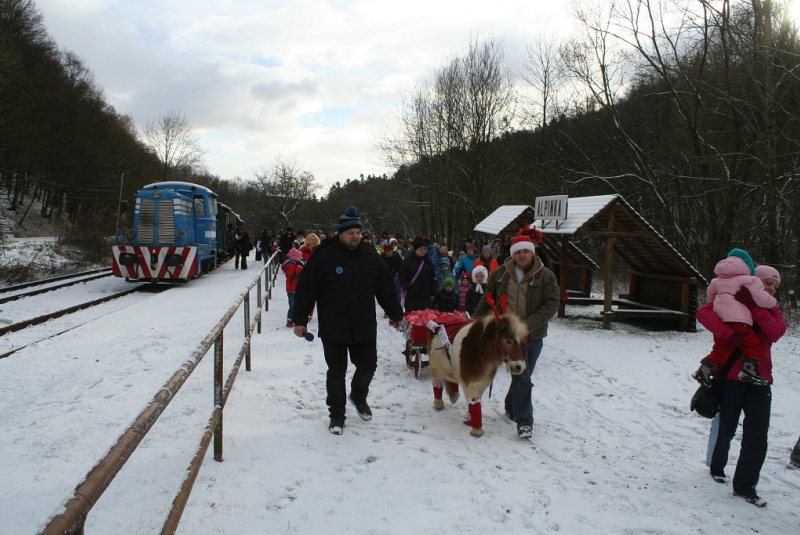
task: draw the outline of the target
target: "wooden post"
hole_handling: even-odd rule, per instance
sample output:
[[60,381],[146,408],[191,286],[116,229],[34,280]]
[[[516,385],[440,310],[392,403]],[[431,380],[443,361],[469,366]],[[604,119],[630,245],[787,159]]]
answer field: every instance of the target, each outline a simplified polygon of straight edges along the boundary
[[558,309],[558,317],[561,318],[565,317],[566,302],[565,297],[567,293],[568,253],[569,240],[567,236],[562,236],[561,241],[561,259],[559,285],[560,296],[561,298]]
[[[690,296],[691,294],[690,281],[681,283],[681,311],[684,313],[689,313],[690,309]],[[680,325],[681,331],[689,331],[689,322],[688,318],[684,318],[680,320]]]
[[[604,329],[610,329],[611,318],[610,314],[612,305],[613,293],[612,279],[613,275],[613,248],[615,241],[614,236],[606,236],[606,243],[604,273],[604,297],[603,320],[602,325]],[[609,218],[607,230],[610,234],[614,231],[615,215],[613,208],[609,212]]]
[[587,267],[581,267],[580,284],[580,291],[586,294],[587,297],[591,297],[591,289],[589,283],[588,277],[589,271]]
[[631,272],[630,277],[629,288],[629,292],[628,299],[635,301],[639,301],[638,296],[638,286],[639,276],[637,273]]

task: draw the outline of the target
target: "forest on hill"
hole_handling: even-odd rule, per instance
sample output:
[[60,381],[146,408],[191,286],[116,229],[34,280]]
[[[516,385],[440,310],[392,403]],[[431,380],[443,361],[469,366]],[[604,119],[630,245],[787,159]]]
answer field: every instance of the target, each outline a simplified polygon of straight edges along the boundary
[[[733,247],[741,247],[786,273],[786,282],[793,286],[800,232],[800,41],[786,3],[763,0],[736,1],[642,0],[600,6],[592,1],[574,11],[581,30],[567,39],[532,35],[524,61],[516,65],[505,57],[503,38],[473,39],[463,53],[451,56],[427,79],[411,81],[398,105],[398,122],[381,137],[379,149],[395,171],[392,175],[349,177],[323,190],[298,159],[279,156],[248,179],[214,176],[203,167],[202,148],[179,109],[140,128],[110,105],[89,69],[75,53],[61,49],[50,37],[32,0],[0,0],[0,188],[22,224],[35,200],[39,217],[69,221],[73,238],[100,245],[115,230],[119,198],[122,202],[121,226],[132,220],[132,194],[145,184],[162,180],[185,180],[209,186],[254,229],[332,228],[346,205],[357,205],[369,232],[426,233],[435,240],[452,244],[473,234],[473,226],[502,204],[532,204],[536,196],[566,194],[572,197],[618,192],[706,276],[711,276],[714,264]],[[164,142],[176,136],[181,140],[176,147]]]

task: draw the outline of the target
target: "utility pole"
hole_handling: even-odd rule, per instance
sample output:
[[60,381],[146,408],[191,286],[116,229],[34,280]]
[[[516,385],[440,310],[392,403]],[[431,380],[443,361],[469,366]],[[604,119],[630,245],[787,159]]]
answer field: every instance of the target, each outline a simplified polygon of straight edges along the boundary
[[121,175],[120,191],[118,205],[118,210],[116,226],[115,233],[116,235],[116,230],[119,230],[120,219],[121,209],[121,202],[123,189],[124,179],[124,173],[125,175],[124,171]]

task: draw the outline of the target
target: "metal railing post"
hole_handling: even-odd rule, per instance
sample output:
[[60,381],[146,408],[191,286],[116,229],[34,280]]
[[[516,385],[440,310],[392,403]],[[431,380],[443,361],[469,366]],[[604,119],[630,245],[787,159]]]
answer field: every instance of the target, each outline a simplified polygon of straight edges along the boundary
[[244,332],[246,349],[245,355],[246,371],[251,371],[251,347],[250,338],[251,340],[250,331],[250,305],[249,290],[248,293],[245,297],[244,302]]
[[[257,289],[257,309],[260,310],[262,299],[262,282],[260,276]],[[262,315],[258,314],[257,325],[257,333],[261,335],[262,327],[261,316]]]
[[267,298],[265,299],[264,310],[267,311],[269,310],[269,302],[272,298],[272,290],[271,285],[269,282],[272,269],[272,261],[269,267],[264,273],[264,282],[266,289],[267,294]]
[[[224,333],[220,332],[219,337],[215,340],[214,351],[214,401],[215,407],[223,408],[223,357]],[[214,430],[214,459],[219,462],[223,462],[223,415],[222,411]]]

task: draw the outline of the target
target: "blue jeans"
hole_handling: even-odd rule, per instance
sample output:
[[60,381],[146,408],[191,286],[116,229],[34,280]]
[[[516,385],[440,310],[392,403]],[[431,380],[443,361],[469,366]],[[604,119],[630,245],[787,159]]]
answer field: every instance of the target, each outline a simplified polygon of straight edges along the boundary
[[[506,412],[512,415],[518,427],[525,425],[533,426],[532,385],[529,384],[525,374],[513,376],[509,389],[504,402]],[[540,354],[543,346],[543,339],[532,340],[531,344],[525,353],[526,365],[526,373],[531,377]]]
[[712,457],[716,442],[718,434],[719,426],[719,413],[717,413],[712,421],[708,442],[707,451],[706,462],[706,466],[710,468],[711,464]]
[[287,319],[292,319],[294,304],[295,293],[293,293],[287,292],[289,307],[287,314]]

